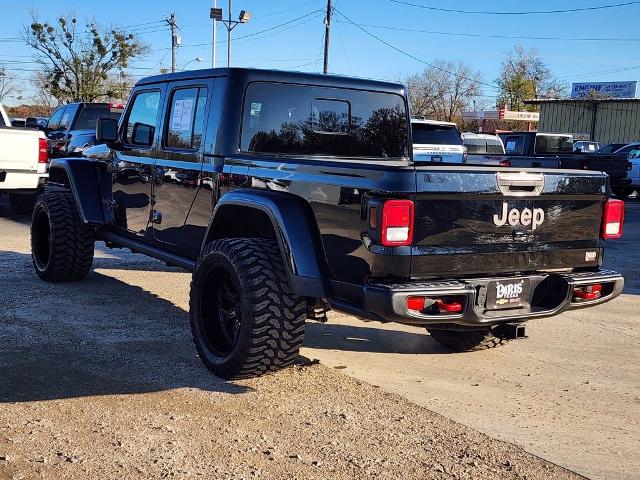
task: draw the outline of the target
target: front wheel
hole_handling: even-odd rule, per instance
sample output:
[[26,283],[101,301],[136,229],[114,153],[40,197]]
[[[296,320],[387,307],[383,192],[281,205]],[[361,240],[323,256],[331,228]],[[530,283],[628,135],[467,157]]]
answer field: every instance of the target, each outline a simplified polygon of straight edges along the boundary
[[500,336],[494,327],[473,327],[453,326],[449,329],[439,329],[427,328],[428,332],[435,341],[446,348],[455,352],[461,352],[474,351],[495,348],[505,344],[508,340]]
[[43,280],[49,282],[58,282],[79,280],[84,279],[91,269],[94,253],[95,231],[81,221],[73,198],[70,192],[46,192],[39,197],[33,210],[31,228],[32,261],[37,274]]
[[222,378],[242,378],[256,376],[292,365],[297,357],[304,338],[304,326],[306,314],[306,300],[290,293],[279,247],[273,239],[226,239],[214,241],[208,244],[201,255],[192,279],[190,298],[190,321],[194,343],[201,359],[207,368]]

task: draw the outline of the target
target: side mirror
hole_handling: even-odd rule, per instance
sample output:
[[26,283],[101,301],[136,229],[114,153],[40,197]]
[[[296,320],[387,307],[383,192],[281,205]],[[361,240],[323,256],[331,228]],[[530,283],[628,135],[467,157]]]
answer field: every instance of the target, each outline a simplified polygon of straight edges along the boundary
[[34,117],[27,117],[25,123],[25,125],[27,128],[38,129],[38,123],[36,118]]
[[153,144],[153,140],[155,131],[155,127],[147,124],[135,122],[132,134],[132,143],[136,145],[145,146],[150,146]]
[[96,128],[96,138],[98,143],[109,143],[116,142],[118,138],[118,125],[117,120],[105,117],[101,117],[97,119]]

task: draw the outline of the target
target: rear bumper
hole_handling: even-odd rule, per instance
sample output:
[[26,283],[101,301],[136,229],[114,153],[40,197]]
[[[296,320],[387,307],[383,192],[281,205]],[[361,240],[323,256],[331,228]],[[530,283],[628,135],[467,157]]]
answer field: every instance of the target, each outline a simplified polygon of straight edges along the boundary
[[[529,278],[532,286],[528,307],[500,310],[489,310],[485,308],[487,286],[491,281],[517,277],[505,277],[467,279],[460,281],[411,282],[390,284],[372,283],[365,286],[364,301],[364,310],[372,316],[393,322],[416,325],[425,325],[449,323],[472,326],[494,324],[507,321],[524,321],[534,318],[553,316],[570,309],[584,308],[604,303],[618,296],[623,290],[624,278],[614,271],[602,270],[597,272],[562,274],[542,274],[525,276],[520,278]],[[407,298],[411,296],[422,296],[431,298],[454,297],[465,299],[462,311],[458,313],[430,314],[407,310]],[[575,287],[597,284],[602,284],[601,296],[592,300],[574,299],[573,292]]]
[[13,191],[17,190],[26,191],[35,191],[43,185],[48,177],[48,173],[27,172],[15,171],[7,171],[3,172],[0,168],[0,191]]

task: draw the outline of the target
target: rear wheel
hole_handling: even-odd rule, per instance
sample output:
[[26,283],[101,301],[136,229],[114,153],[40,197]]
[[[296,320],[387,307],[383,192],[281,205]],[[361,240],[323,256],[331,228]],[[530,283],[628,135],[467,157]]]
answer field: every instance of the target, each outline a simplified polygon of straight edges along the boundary
[[32,261],[37,274],[43,280],[49,282],[57,282],[79,280],[84,279],[89,272],[93,263],[95,233],[93,229],[87,226],[81,221],[74,201],[70,192],[45,192],[37,201],[33,211],[31,229]]
[[37,199],[37,194],[9,194],[9,201],[10,207],[13,213],[17,215],[25,215],[31,213],[33,209]]
[[635,190],[634,188],[630,187],[618,187],[613,189],[613,192],[617,197],[622,198],[626,198],[630,196]]
[[495,330],[495,327],[468,327],[451,325],[451,329],[437,329],[427,328],[428,332],[436,342],[448,349],[457,352],[475,351],[494,348],[504,345],[508,340],[499,336]]
[[306,306],[306,300],[289,292],[284,266],[277,243],[268,239],[226,239],[210,242],[202,253],[193,276],[190,298],[190,316],[193,339],[200,357],[207,368],[222,378],[239,378],[255,376],[286,367],[294,363],[303,341]]

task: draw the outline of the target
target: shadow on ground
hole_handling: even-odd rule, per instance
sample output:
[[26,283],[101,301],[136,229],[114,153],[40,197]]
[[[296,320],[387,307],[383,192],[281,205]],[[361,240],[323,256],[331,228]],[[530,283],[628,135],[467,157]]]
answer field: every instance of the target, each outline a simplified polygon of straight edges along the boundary
[[38,279],[32,269],[30,256],[13,252],[0,252],[0,303],[0,402],[46,400],[100,395],[140,393],[187,387],[233,394],[245,392],[246,388],[218,379],[202,365],[192,344],[187,312],[171,303],[140,288],[94,272],[89,275],[86,281],[61,284],[47,284]]
[[365,326],[359,327],[328,323],[323,324],[312,322],[306,324],[306,329],[304,346],[310,348],[333,350],[361,352],[409,354],[447,354],[452,353],[438,344],[430,337],[425,328],[424,333],[414,333],[397,330],[388,330]]

